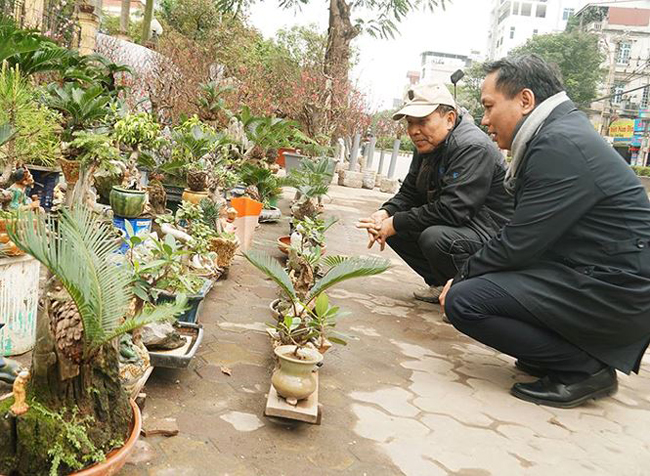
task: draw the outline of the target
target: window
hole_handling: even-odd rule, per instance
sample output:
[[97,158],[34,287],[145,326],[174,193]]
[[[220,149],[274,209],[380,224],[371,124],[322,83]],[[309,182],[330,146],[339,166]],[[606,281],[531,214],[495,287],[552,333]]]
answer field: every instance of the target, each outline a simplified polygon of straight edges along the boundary
[[536,36],[538,33],[538,29],[534,29],[532,34],[534,35],[532,36]]
[[631,47],[631,43],[625,42],[620,42],[617,46],[617,50],[616,61],[617,65],[628,65],[630,60]]
[[520,15],[523,16],[531,16],[532,7],[531,3],[523,3],[521,4],[521,8]]
[[624,90],[624,83],[615,83],[612,89],[612,94],[615,94],[614,95],[611,100],[612,104],[620,104],[622,100],[623,96],[622,94]]
[[564,8],[563,13],[562,19],[563,21],[567,21],[571,16],[573,16],[575,10],[572,8]]
[[649,106],[648,105],[650,94],[650,86],[646,86],[643,90],[643,93],[641,101],[641,108],[645,109]]
[[511,27],[510,30],[510,39],[514,39],[515,29],[515,27]]
[[545,18],[546,16],[546,5],[544,4],[538,4],[536,10],[536,17],[539,18]]
[[519,6],[520,6],[519,2],[514,1],[512,5],[512,15],[519,15]]
[[500,23],[506,18],[510,15],[510,4],[508,1],[508,3],[501,6],[499,12],[499,16],[498,23]]

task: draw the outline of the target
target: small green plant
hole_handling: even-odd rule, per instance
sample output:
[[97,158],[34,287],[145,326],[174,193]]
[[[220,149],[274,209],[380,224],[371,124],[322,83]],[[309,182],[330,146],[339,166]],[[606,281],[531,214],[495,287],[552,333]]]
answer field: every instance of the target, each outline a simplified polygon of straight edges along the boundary
[[76,159],[84,166],[88,166],[92,164],[98,165],[112,160],[116,160],[120,159],[119,149],[114,146],[111,138],[108,134],[104,134],[84,131],[78,131],[73,134],[74,139],[69,144],[68,157]]
[[139,113],[128,113],[118,120],[115,124],[113,133],[116,140],[120,143],[130,147],[135,161],[137,162],[142,151],[154,149],[161,145],[162,138],[161,137],[160,125],[155,122],[150,114],[141,112]]
[[201,95],[195,104],[200,108],[201,119],[208,121],[218,121],[221,116],[230,117],[233,113],[228,109],[225,100],[222,96],[231,92],[235,89],[231,85],[222,86],[212,81],[205,84],[200,85],[201,89]]
[[339,220],[335,218],[331,218],[327,220],[317,217],[313,218],[309,217],[305,217],[301,220],[294,218],[291,220],[295,231],[301,235],[301,250],[318,246],[322,248],[325,244],[325,233]]
[[282,187],[289,184],[289,180],[285,178],[275,175],[271,170],[249,163],[245,163],[241,168],[239,172],[240,180],[246,185],[252,185],[256,186],[262,202],[266,208],[270,208],[270,203],[280,197],[282,193]]
[[183,220],[187,221],[189,225],[194,221],[202,220],[203,216],[203,211],[200,205],[194,204],[187,201],[183,201],[179,207],[176,213],[176,221],[179,222]]
[[[73,470],[79,470],[90,464],[105,460],[105,452],[99,448],[88,438],[87,428],[94,424],[94,419],[90,417],[82,418],[78,416],[78,409],[74,408],[70,411],[64,408],[59,412],[51,411],[33,399],[30,403],[30,408],[38,413],[40,417],[54,422],[64,430],[57,435],[56,439],[48,450],[48,454],[51,458],[49,476],[58,476],[62,465]],[[111,445],[107,450],[113,449]]]
[[[327,334],[335,324],[339,309],[329,309],[329,302],[322,298],[327,290],[339,283],[354,278],[372,276],[383,272],[389,268],[389,261],[385,259],[376,257],[356,257],[341,259],[330,259],[331,266],[321,279],[316,281],[304,298],[300,299],[289,275],[276,260],[263,253],[251,251],[243,254],[250,263],[278,285],[289,304],[289,311],[282,317],[280,325],[273,325],[281,334],[285,333],[290,342],[298,346],[304,345],[313,337],[328,338]],[[319,310],[313,310],[320,298]],[[300,341],[295,340],[296,334],[300,331]],[[301,332],[301,327],[307,330]],[[293,321],[296,317],[300,321]],[[286,319],[287,314],[291,320]]]
[[[156,303],[161,292],[165,292],[182,296],[196,294],[204,284],[203,279],[189,271],[186,263],[191,251],[183,248],[172,235],[166,235],[163,241],[150,235],[147,240],[151,246],[150,251],[139,257],[135,252],[129,254],[129,260],[132,268],[133,290],[134,294],[144,302]],[[142,239],[132,236],[133,247],[141,243]]]
[[51,108],[60,112],[63,117],[63,131],[62,140],[71,141],[75,132],[96,126],[104,121],[111,112],[109,105],[111,100],[110,96],[106,94],[103,88],[99,86],[94,86],[87,89],[82,89],[71,83],[66,83],[63,87],[53,84],[48,87],[47,105]]

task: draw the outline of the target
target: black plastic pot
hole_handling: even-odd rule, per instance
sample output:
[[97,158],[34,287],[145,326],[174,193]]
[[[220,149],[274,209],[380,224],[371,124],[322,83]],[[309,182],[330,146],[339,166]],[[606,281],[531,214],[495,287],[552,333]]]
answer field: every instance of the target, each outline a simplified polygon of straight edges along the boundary
[[178,208],[182,202],[182,198],[184,187],[180,187],[171,185],[163,184],[166,194],[167,199],[166,203],[166,207],[175,213]]
[[[196,295],[188,295],[187,297],[188,309],[181,315],[177,316],[177,320],[181,322],[192,323],[197,323],[201,305],[205,297],[212,287],[214,283],[210,279],[205,279],[205,283]],[[158,302],[164,302],[173,303],[176,299],[176,295],[169,294],[165,292],[159,295]]]

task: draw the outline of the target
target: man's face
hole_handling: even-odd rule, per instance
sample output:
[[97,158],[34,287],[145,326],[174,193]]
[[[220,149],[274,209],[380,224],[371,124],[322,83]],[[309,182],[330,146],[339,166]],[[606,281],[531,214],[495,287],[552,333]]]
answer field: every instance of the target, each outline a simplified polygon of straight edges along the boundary
[[454,112],[449,112],[441,116],[438,112],[434,112],[425,117],[421,118],[406,116],[407,124],[407,131],[417,150],[421,154],[428,153],[434,150],[440,144],[444,141],[449,133],[453,128],[456,116]]
[[496,82],[499,72],[497,71],[487,75],[482,85],[481,98],[481,102],[485,111],[481,123],[488,128],[488,133],[501,149],[510,149],[513,141],[515,129],[520,120],[534,109],[534,96],[530,90],[525,89],[513,97],[509,98],[496,88]]

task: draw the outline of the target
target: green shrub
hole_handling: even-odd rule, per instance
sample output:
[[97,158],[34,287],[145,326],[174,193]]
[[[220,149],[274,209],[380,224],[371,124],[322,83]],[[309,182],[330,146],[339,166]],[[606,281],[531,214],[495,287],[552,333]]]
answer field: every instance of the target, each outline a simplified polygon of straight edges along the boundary
[[639,176],[644,177],[650,177],[650,167],[646,166],[631,166],[631,167],[635,173]]

